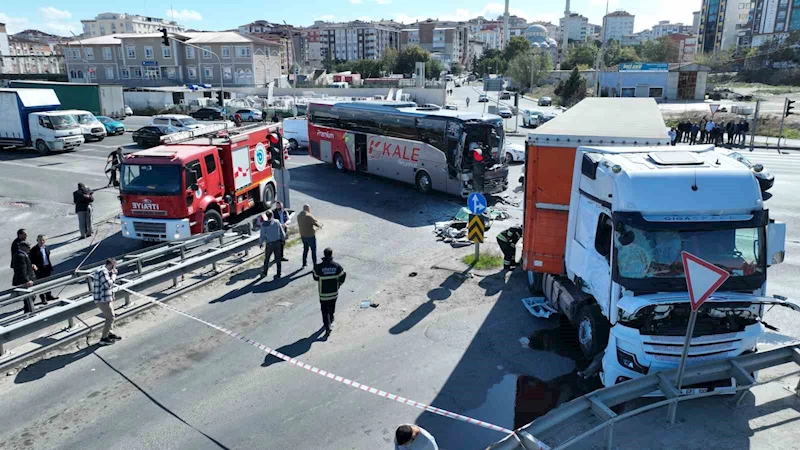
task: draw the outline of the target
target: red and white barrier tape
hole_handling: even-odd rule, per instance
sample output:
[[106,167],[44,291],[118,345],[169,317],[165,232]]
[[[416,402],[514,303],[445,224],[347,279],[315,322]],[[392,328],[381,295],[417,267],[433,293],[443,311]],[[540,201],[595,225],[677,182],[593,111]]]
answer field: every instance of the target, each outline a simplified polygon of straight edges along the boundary
[[[235,332],[201,319],[162,302],[156,299],[121,286],[120,289],[183,316],[189,318],[244,342],[302,369],[333,380],[354,388],[430,412],[435,414],[476,425],[488,429],[508,434],[514,434],[514,431],[496,425],[425,404],[377,389],[369,386],[334,374],[285,355],[273,349]],[[538,442],[540,450],[549,448],[543,443]]]

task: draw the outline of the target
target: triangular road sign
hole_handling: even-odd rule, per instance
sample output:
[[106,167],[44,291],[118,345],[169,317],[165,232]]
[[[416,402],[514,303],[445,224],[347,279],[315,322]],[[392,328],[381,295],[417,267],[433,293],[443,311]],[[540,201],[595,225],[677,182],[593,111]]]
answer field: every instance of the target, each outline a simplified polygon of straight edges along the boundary
[[730,276],[728,272],[696,256],[684,251],[682,254],[682,259],[692,310],[696,311]]
[[711,113],[713,116],[718,110],[720,108],[720,104],[711,104],[709,105]]

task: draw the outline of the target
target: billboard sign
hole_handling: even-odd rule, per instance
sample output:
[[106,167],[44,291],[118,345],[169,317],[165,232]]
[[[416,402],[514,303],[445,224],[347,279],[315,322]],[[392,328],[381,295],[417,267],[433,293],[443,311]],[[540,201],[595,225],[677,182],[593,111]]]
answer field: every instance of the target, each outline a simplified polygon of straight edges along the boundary
[[638,71],[661,72],[669,72],[669,63],[642,63],[632,62],[630,63],[621,63],[619,66],[619,71]]

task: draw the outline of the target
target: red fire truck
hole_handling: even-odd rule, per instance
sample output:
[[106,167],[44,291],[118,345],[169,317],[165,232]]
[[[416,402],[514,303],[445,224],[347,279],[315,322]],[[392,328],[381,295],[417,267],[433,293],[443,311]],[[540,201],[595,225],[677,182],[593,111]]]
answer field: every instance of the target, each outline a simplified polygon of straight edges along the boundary
[[228,219],[257,206],[269,209],[275,200],[277,184],[272,169],[281,166],[282,127],[280,123],[265,125],[260,124],[227,131],[225,125],[213,125],[196,130],[166,136],[162,141],[163,145],[126,155],[120,170],[121,228],[124,237],[146,241],[167,241],[185,238],[194,234],[219,230]]

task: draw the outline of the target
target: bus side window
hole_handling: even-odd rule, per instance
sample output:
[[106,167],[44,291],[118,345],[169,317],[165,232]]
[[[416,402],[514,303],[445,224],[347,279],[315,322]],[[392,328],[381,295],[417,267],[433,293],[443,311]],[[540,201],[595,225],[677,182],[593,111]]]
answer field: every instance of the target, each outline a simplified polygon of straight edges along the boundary
[[[417,118],[417,130],[420,140],[438,149],[443,152],[446,152],[447,146],[445,143],[445,135],[446,123],[443,119],[423,118]],[[448,155],[448,161],[451,159]]]

